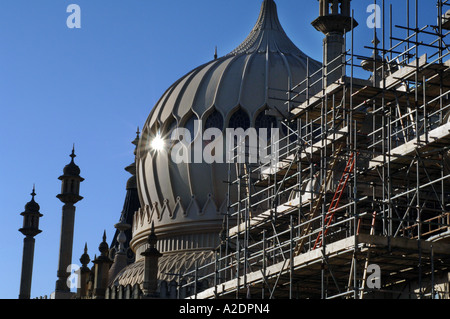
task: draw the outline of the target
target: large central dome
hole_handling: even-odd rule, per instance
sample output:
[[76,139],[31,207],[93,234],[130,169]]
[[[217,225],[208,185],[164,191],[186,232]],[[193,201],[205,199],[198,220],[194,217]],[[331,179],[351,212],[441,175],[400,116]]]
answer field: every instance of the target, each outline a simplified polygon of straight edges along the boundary
[[[152,110],[144,126],[137,154],[137,172],[138,190],[142,208],[136,215],[133,227],[133,238],[131,244],[139,256],[140,247],[144,244],[152,222],[161,242],[160,251],[166,252],[190,249],[210,249],[216,245],[226,207],[228,165],[219,163],[177,164],[172,161],[170,155],[170,143],[166,143],[166,148],[155,153],[150,146],[153,138],[158,135],[169,136],[174,128],[181,127],[193,130],[195,120],[202,120],[203,125],[202,130],[209,127],[215,127],[223,130],[227,127],[263,127],[269,123],[279,125],[276,118],[266,115],[266,110],[275,108],[286,111],[286,94],[292,87],[305,79],[308,66],[310,74],[322,67],[320,63],[308,57],[294,45],[285,33],[278,18],[276,5],[273,0],[264,0],[259,17],[249,36],[232,52],[196,68],[174,83],[163,95]],[[195,236],[186,240],[187,234]],[[188,242],[195,241],[195,246]]]

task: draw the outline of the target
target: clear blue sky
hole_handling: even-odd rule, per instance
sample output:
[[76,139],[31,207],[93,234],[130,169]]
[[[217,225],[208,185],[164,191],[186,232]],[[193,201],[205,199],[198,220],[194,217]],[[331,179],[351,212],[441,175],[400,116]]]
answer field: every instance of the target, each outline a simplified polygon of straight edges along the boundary
[[[18,298],[19,290],[23,242],[23,235],[17,231],[22,225],[22,212],[28,200],[34,183],[42,215],[40,229],[44,231],[36,237],[35,257],[31,298],[51,294],[54,290],[57,270],[62,203],[55,197],[60,191],[60,177],[63,168],[70,160],[69,155],[75,142],[78,164],[85,179],[81,186],[81,195],[85,197],[77,206],[73,253],[73,262],[78,263],[86,241],[91,259],[96,255],[105,229],[110,243],[115,230],[113,226],[119,219],[125,194],[125,185],[129,175],[123,168],[133,161],[133,141],[137,127],[142,127],[153,106],[168,87],[188,71],[212,59],[217,44],[219,56],[228,53],[244,40],[256,21],[262,0],[173,0],[169,1],[143,0],[0,0],[0,214],[1,220],[0,267],[0,298]],[[312,58],[322,61],[322,36],[309,24],[318,15],[318,2],[314,0],[277,0],[279,16],[286,32],[297,46]],[[366,9],[372,0],[354,0],[355,17],[361,25],[354,31],[359,53],[370,55],[370,51],[362,47],[370,44],[373,31],[366,27]],[[67,6],[74,3],[81,7],[81,29],[70,29],[66,26]],[[421,7],[427,5],[420,23],[434,24],[436,20],[434,1],[421,0]],[[404,1],[390,0],[386,4],[395,3],[395,24],[405,24]]]

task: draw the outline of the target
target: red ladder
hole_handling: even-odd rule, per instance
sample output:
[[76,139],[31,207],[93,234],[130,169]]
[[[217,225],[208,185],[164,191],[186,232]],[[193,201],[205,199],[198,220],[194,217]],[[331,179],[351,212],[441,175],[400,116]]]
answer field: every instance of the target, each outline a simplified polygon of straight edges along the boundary
[[350,176],[354,169],[355,162],[355,158],[354,153],[352,153],[346,166],[338,185],[333,198],[331,202],[327,213],[324,220],[325,228],[324,234],[322,237],[322,230],[318,235],[313,249],[315,249],[322,246],[323,242],[323,239],[326,235],[329,227],[333,219],[335,212],[339,205],[340,200],[349,180]]

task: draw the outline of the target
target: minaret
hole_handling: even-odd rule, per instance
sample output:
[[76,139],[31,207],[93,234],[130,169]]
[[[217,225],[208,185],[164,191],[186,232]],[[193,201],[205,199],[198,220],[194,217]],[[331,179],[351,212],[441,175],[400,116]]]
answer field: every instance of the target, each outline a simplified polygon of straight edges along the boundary
[[74,162],[74,158],[76,157],[74,147],[70,156],[72,159],[70,163],[66,165],[63,171],[63,175],[58,178],[62,181],[61,194],[56,196],[64,203],[62,210],[62,218],[60,244],[58,269],[57,274],[58,279],[56,282],[55,299],[62,299],[71,298],[70,289],[66,282],[70,274],[70,269],[68,269],[72,262],[72,255],[75,213],[75,204],[84,198],[79,195],[80,183],[85,180],[80,175],[80,169]]
[[20,214],[23,216],[23,228],[18,230],[25,236],[24,240],[22,268],[19,299],[30,299],[32,276],[35,241],[34,237],[38,234],[42,232],[39,228],[39,218],[43,216],[39,211],[41,207],[34,201],[35,193],[35,189],[34,186],[31,194],[32,198],[25,206],[25,211]]
[[345,75],[345,67],[343,64],[345,57],[338,59],[339,55],[345,52],[344,41],[344,34],[352,30],[352,26],[354,28],[359,24],[351,17],[351,0],[319,0],[320,10],[320,16],[312,22],[312,25],[319,31],[325,34],[324,42],[324,64],[326,65],[327,81],[326,85],[333,83]]

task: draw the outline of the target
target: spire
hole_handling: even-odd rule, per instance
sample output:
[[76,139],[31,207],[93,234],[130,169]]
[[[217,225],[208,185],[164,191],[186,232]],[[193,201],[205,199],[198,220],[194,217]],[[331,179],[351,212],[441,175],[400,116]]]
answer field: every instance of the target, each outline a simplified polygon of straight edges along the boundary
[[80,269],[79,287],[77,287],[77,294],[78,298],[83,299],[87,297],[88,289],[88,282],[91,271],[89,267],[87,265],[89,264],[90,260],[88,253],[87,243],[85,243],[84,252],[80,258],[80,263],[81,261],[82,266]]
[[105,297],[106,287],[107,289],[109,271],[110,267],[113,262],[109,257],[109,247],[106,241],[106,229],[103,234],[103,240],[99,246],[100,256],[96,258],[93,262],[95,265],[95,278],[93,296],[94,294],[94,299],[104,299]]
[[73,162],[75,157],[76,157],[75,152],[75,144],[74,142],[72,152],[70,156],[72,158],[72,162]]
[[[137,148],[139,142],[140,136],[140,130],[139,126],[137,127],[136,138],[132,141],[132,145],[133,143],[136,147]],[[136,152],[135,150],[135,154],[136,156]]]
[[85,243],[84,252],[80,258],[80,261],[83,267],[85,267],[89,264],[90,260],[90,258],[88,254],[88,250],[87,243]]
[[268,50],[273,51],[280,51],[284,53],[291,53],[297,55],[304,56],[303,52],[296,47],[286,34],[278,18],[277,7],[273,0],[264,0],[261,6],[260,14],[256,23],[249,35],[237,48],[227,55],[236,55],[244,53],[265,52]]
[[103,237],[102,236],[103,241],[101,242],[99,246],[99,250],[101,254],[101,256],[107,256],[109,251],[109,247],[107,243],[106,242],[106,230],[104,230]]

